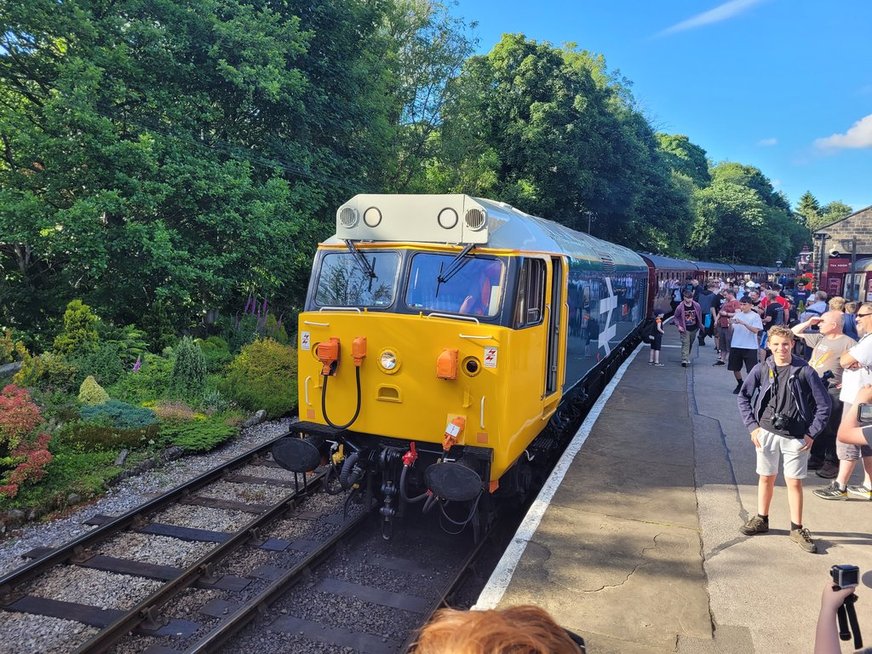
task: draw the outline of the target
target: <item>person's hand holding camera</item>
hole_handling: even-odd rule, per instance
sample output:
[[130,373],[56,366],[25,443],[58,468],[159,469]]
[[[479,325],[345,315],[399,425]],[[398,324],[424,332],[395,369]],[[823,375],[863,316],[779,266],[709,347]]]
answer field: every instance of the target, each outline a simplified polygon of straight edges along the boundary
[[835,615],[839,607],[843,605],[846,598],[850,596],[857,589],[857,584],[851,585],[847,585],[844,587],[835,586],[831,580],[825,584],[821,597],[821,614]]
[[850,640],[851,636],[850,630],[854,631],[854,644],[856,649],[863,645],[853,605],[857,597],[852,597],[859,581],[859,567],[852,565],[833,565],[830,570],[830,577],[823,589],[821,597],[821,607],[816,628],[814,654],[841,654],[840,640]]

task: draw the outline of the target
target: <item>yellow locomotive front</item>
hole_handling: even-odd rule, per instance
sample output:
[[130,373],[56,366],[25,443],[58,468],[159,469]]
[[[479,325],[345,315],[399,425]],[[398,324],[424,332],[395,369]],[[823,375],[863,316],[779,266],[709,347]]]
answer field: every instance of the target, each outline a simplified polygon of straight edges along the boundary
[[337,236],[318,247],[306,307],[298,318],[298,377],[300,422],[296,437],[283,440],[274,451],[277,460],[288,468],[304,472],[331,456],[343,488],[370,482],[386,504],[381,510],[387,520],[410,502],[454,501],[474,507],[502,484],[516,486],[519,480],[507,474],[544,427],[560,401],[564,362],[558,338],[564,321],[565,285],[559,282],[560,259],[488,246],[488,217],[492,229],[497,218],[467,196],[357,196],[337,211]]

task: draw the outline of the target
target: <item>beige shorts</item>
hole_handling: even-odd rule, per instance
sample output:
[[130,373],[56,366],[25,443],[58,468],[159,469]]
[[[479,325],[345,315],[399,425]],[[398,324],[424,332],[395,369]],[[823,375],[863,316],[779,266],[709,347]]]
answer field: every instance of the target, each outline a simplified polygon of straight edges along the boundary
[[804,446],[804,439],[786,437],[761,429],[758,436],[758,441],[761,447],[757,448],[757,460],[756,471],[758,475],[765,476],[775,475],[778,471],[779,459],[783,456],[783,469],[785,478],[802,479],[806,478],[809,454],[809,450],[800,451]]

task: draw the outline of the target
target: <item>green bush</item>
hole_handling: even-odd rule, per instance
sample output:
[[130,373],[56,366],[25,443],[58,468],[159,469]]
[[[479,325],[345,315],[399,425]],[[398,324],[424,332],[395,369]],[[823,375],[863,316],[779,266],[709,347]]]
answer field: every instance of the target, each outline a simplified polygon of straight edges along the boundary
[[93,312],[89,306],[84,304],[81,300],[76,299],[69,303],[64,314],[64,327],[60,334],[55,338],[53,349],[60,354],[81,354],[96,348],[98,341],[98,334],[97,327],[99,319]]
[[0,334],[0,365],[24,360],[29,354],[25,346],[21,341],[15,340],[11,329],[6,328],[2,330],[2,334]]
[[238,352],[246,345],[255,341],[258,336],[258,321],[255,315],[246,314],[237,320],[233,318],[221,317],[216,324],[222,331],[222,335],[227,343],[231,352]]
[[18,385],[30,388],[38,387],[47,392],[56,392],[73,393],[78,387],[80,382],[76,366],[63,355],[50,352],[46,352],[40,355],[25,360],[22,367],[13,378],[13,382]]
[[219,386],[219,390],[235,400],[241,406],[251,410],[265,409],[269,417],[274,418],[288,413],[294,408],[296,401],[296,350],[292,347],[283,345],[271,339],[262,339],[245,346],[240,353],[228,367],[227,376]]
[[231,361],[233,357],[226,340],[218,336],[211,336],[206,339],[198,342],[198,344],[205,358],[207,372],[212,373],[223,371],[227,364]]
[[124,373],[115,384],[107,388],[107,392],[113,397],[135,404],[141,404],[147,402],[153,402],[166,396],[169,389],[173,363],[170,358],[147,353],[142,357],[140,369],[135,372],[129,371]]
[[81,384],[78,396],[79,402],[86,405],[97,405],[105,403],[110,399],[108,394],[98,383],[93,376],[88,376]]
[[0,509],[5,510],[19,508],[35,508],[43,510],[62,508],[67,505],[67,499],[71,493],[85,498],[93,496],[105,490],[109,481],[121,473],[122,468],[113,465],[117,454],[111,451],[98,451],[94,452],[58,452],[47,466],[45,478],[37,485],[22,487],[14,499],[0,498]]
[[215,416],[183,422],[173,422],[164,423],[161,427],[160,439],[163,444],[177,446],[191,452],[201,452],[210,450],[231,438],[239,432],[237,428],[227,423],[226,419],[219,416]]
[[133,428],[124,428],[103,424],[81,421],[66,423],[58,432],[56,439],[58,448],[64,451],[72,451],[79,452],[117,450],[124,448],[135,449],[147,446],[156,442],[159,436],[159,427],[156,423],[145,427]]
[[267,317],[263,327],[263,336],[271,338],[284,345],[289,344],[289,337],[284,327],[271,312]]
[[157,423],[157,418],[154,412],[148,408],[138,407],[119,400],[111,399],[103,404],[82,407],[80,414],[83,422],[96,424],[124,429],[134,429],[146,427]]
[[47,420],[55,419],[55,421],[63,423],[79,419],[79,405],[76,396],[65,392],[57,391],[45,391],[38,388],[33,390],[32,396],[35,402],[41,407],[43,416]]
[[138,357],[145,355],[148,349],[145,332],[139,329],[134,325],[127,325],[123,327],[105,326],[100,332],[100,341],[106,345],[114,346],[123,366],[132,366]]
[[92,376],[102,385],[107,386],[116,382],[124,373],[121,356],[117,344],[103,344],[80,355],[69,356],[69,361],[76,367],[80,380],[87,376]]
[[174,392],[177,396],[188,398],[197,398],[201,397],[205,388],[206,374],[206,360],[200,348],[190,337],[186,336],[181,339],[176,349],[171,378],[171,385]]

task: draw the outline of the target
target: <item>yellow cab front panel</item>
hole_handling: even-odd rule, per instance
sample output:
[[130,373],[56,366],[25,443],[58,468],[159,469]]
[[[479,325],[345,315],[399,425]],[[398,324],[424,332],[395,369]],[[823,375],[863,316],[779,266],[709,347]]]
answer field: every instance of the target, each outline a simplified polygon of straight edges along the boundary
[[[399,439],[399,446],[411,440],[442,444],[448,424],[457,417],[463,428],[457,437],[457,444],[493,449],[491,481],[498,480],[543,428],[559,401],[559,392],[543,399],[545,362],[545,325],[519,330],[436,315],[387,313],[375,311],[324,310],[301,313],[298,326],[300,418],[327,425],[322,409],[323,367],[316,354],[319,344],[338,338],[339,357],[334,374],[327,379],[326,414],[334,425],[346,424],[356,412],[357,390],[352,345],[354,338],[366,338],[366,355],[360,367],[361,404],[358,417],[348,430]],[[394,367],[389,370],[380,364],[381,360]],[[450,375],[456,369],[455,379],[439,378]]]

